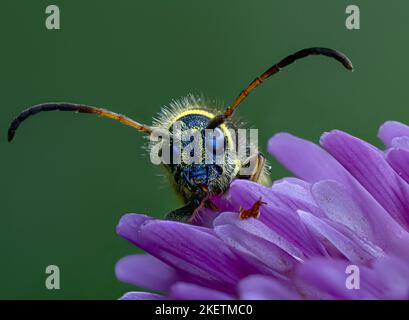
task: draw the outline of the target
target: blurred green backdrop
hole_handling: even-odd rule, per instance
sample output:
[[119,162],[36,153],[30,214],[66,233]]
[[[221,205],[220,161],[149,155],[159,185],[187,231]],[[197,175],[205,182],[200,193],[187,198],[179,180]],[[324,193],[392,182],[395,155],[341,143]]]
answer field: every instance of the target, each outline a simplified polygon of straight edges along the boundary
[[[79,1],[42,1],[2,0],[0,6],[0,84],[1,96],[0,119],[0,298],[49,299],[75,298],[82,299],[115,299],[133,287],[118,282],[114,275],[114,264],[121,257],[138,251],[115,234],[115,226],[123,213],[136,212],[159,216],[178,206],[177,199],[146,156],[141,156],[143,139],[136,131],[109,120],[87,115],[48,113],[32,119],[23,125],[12,144],[6,143],[6,130],[11,119],[24,108],[45,101],[69,101],[107,107],[146,123],[170,100],[193,92],[230,102],[257,74],[286,55],[304,47],[329,46],[345,52],[354,62],[356,72],[350,73],[329,59],[314,57],[292,66],[257,89],[240,108],[238,115],[260,130],[260,146],[264,152],[268,138],[276,132],[287,131],[317,142],[321,132],[335,128],[345,130],[380,146],[376,138],[377,127],[386,120],[393,119],[409,122],[407,81],[409,73],[408,50],[408,1],[244,1]],[[361,30],[350,31],[345,28],[345,7],[351,3],[359,5],[361,12]],[[61,290],[48,291],[45,287],[45,267],[51,264],[59,265],[61,272]],[[45,28],[45,7],[51,4],[57,4],[61,11],[61,30],[50,31]],[[273,178],[289,174],[270,157],[273,165]]]

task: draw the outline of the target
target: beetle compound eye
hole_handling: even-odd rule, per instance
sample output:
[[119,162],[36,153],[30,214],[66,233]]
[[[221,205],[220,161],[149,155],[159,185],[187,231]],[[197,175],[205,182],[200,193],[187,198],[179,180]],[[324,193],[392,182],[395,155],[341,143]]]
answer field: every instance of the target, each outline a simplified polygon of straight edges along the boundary
[[181,157],[182,151],[181,153],[182,145],[180,141],[173,141],[171,150],[172,154],[171,153],[172,160],[172,164],[177,164],[181,163]]
[[215,151],[216,152],[223,150],[224,146],[224,142],[225,138],[223,133],[221,129],[219,128],[215,128],[213,132],[206,140],[206,149],[211,152]]
[[173,145],[172,148],[173,156],[176,157],[180,156],[181,152],[180,151],[180,145]]

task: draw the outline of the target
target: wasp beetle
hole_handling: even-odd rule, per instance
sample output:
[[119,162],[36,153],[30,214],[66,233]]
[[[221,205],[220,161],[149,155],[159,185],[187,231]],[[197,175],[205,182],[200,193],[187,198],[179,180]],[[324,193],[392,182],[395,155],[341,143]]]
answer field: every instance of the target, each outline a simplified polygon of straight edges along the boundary
[[[332,49],[315,47],[301,50],[288,56],[272,66],[250,83],[224,111],[218,110],[217,106],[208,105],[205,100],[191,95],[178,101],[174,101],[169,108],[163,108],[157,118],[152,125],[142,124],[124,116],[105,109],[93,107],[87,105],[68,103],[46,103],[34,106],[22,112],[11,122],[8,132],[8,140],[11,141],[21,123],[31,116],[42,112],[55,110],[94,114],[113,119],[132,127],[145,134],[151,135],[155,128],[160,128],[169,132],[168,140],[171,146],[174,142],[172,136],[172,127],[175,122],[181,122],[184,128],[201,132],[201,147],[205,148],[209,145],[212,150],[218,149],[221,144],[226,148],[226,154],[222,163],[218,164],[200,164],[172,163],[164,164],[172,185],[183,200],[184,206],[167,214],[168,219],[189,222],[198,210],[204,207],[218,210],[211,201],[211,196],[225,193],[234,179],[246,179],[265,185],[269,184],[268,170],[264,156],[255,149],[245,158],[239,157],[229,150],[236,148],[234,133],[240,126],[232,117],[235,110],[251,91],[272,75],[299,59],[312,55],[323,55],[335,59],[348,69],[352,70],[352,63],[344,54]],[[242,217],[245,218],[258,215],[259,208],[263,203],[261,199],[249,210],[242,210]],[[254,169],[249,174],[240,175],[240,168],[246,166],[251,160],[255,163]],[[215,134],[209,142],[203,133],[207,129],[213,129]]]

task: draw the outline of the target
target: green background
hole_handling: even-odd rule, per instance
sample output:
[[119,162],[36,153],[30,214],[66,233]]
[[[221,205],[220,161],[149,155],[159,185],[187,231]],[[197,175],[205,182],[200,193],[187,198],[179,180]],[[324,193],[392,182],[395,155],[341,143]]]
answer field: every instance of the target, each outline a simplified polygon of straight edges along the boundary
[[[380,146],[376,136],[378,126],[386,120],[393,119],[409,122],[407,81],[409,72],[408,51],[409,1],[164,1],[56,1],[2,0],[0,6],[0,93],[0,298],[49,299],[75,298],[82,299],[115,299],[134,287],[118,282],[114,275],[114,266],[118,258],[138,251],[115,233],[115,226],[123,213],[132,212],[161,216],[179,205],[175,196],[141,149],[144,140],[136,131],[109,120],[87,115],[48,113],[31,119],[22,126],[12,144],[5,142],[8,123],[21,110],[31,105],[48,101],[68,101],[106,107],[147,123],[171,100],[192,92],[223,100],[227,104],[259,73],[286,55],[304,47],[321,46],[336,48],[348,54],[356,68],[352,74],[330,59],[313,57],[291,66],[256,90],[240,108],[238,115],[258,130],[261,149],[265,151],[268,138],[276,132],[287,131],[316,142],[322,132],[335,128],[347,131]],[[350,31],[345,28],[345,7],[353,2],[361,8],[361,30]],[[45,287],[45,267],[51,264],[59,265],[61,272],[61,290],[48,291]],[[56,3],[61,11],[61,30],[48,31],[45,27],[45,7]],[[273,167],[273,178],[289,174],[270,157]]]

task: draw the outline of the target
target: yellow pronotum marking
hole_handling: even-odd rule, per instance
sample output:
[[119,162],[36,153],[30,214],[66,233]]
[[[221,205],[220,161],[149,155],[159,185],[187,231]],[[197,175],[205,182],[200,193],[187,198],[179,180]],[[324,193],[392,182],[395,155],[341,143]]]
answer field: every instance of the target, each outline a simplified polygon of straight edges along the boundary
[[[191,109],[182,112],[176,116],[175,117],[171,122],[172,124],[177,121],[186,116],[191,115],[202,115],[210,119],[211,119],[215,117],[215,115],[207,111],[200,109]],[[224,135],[227,137],[230,148],[231,147],[233,146],[233,141],[230,133],[228,129],[225,124],[221,124],[220,127]]]

